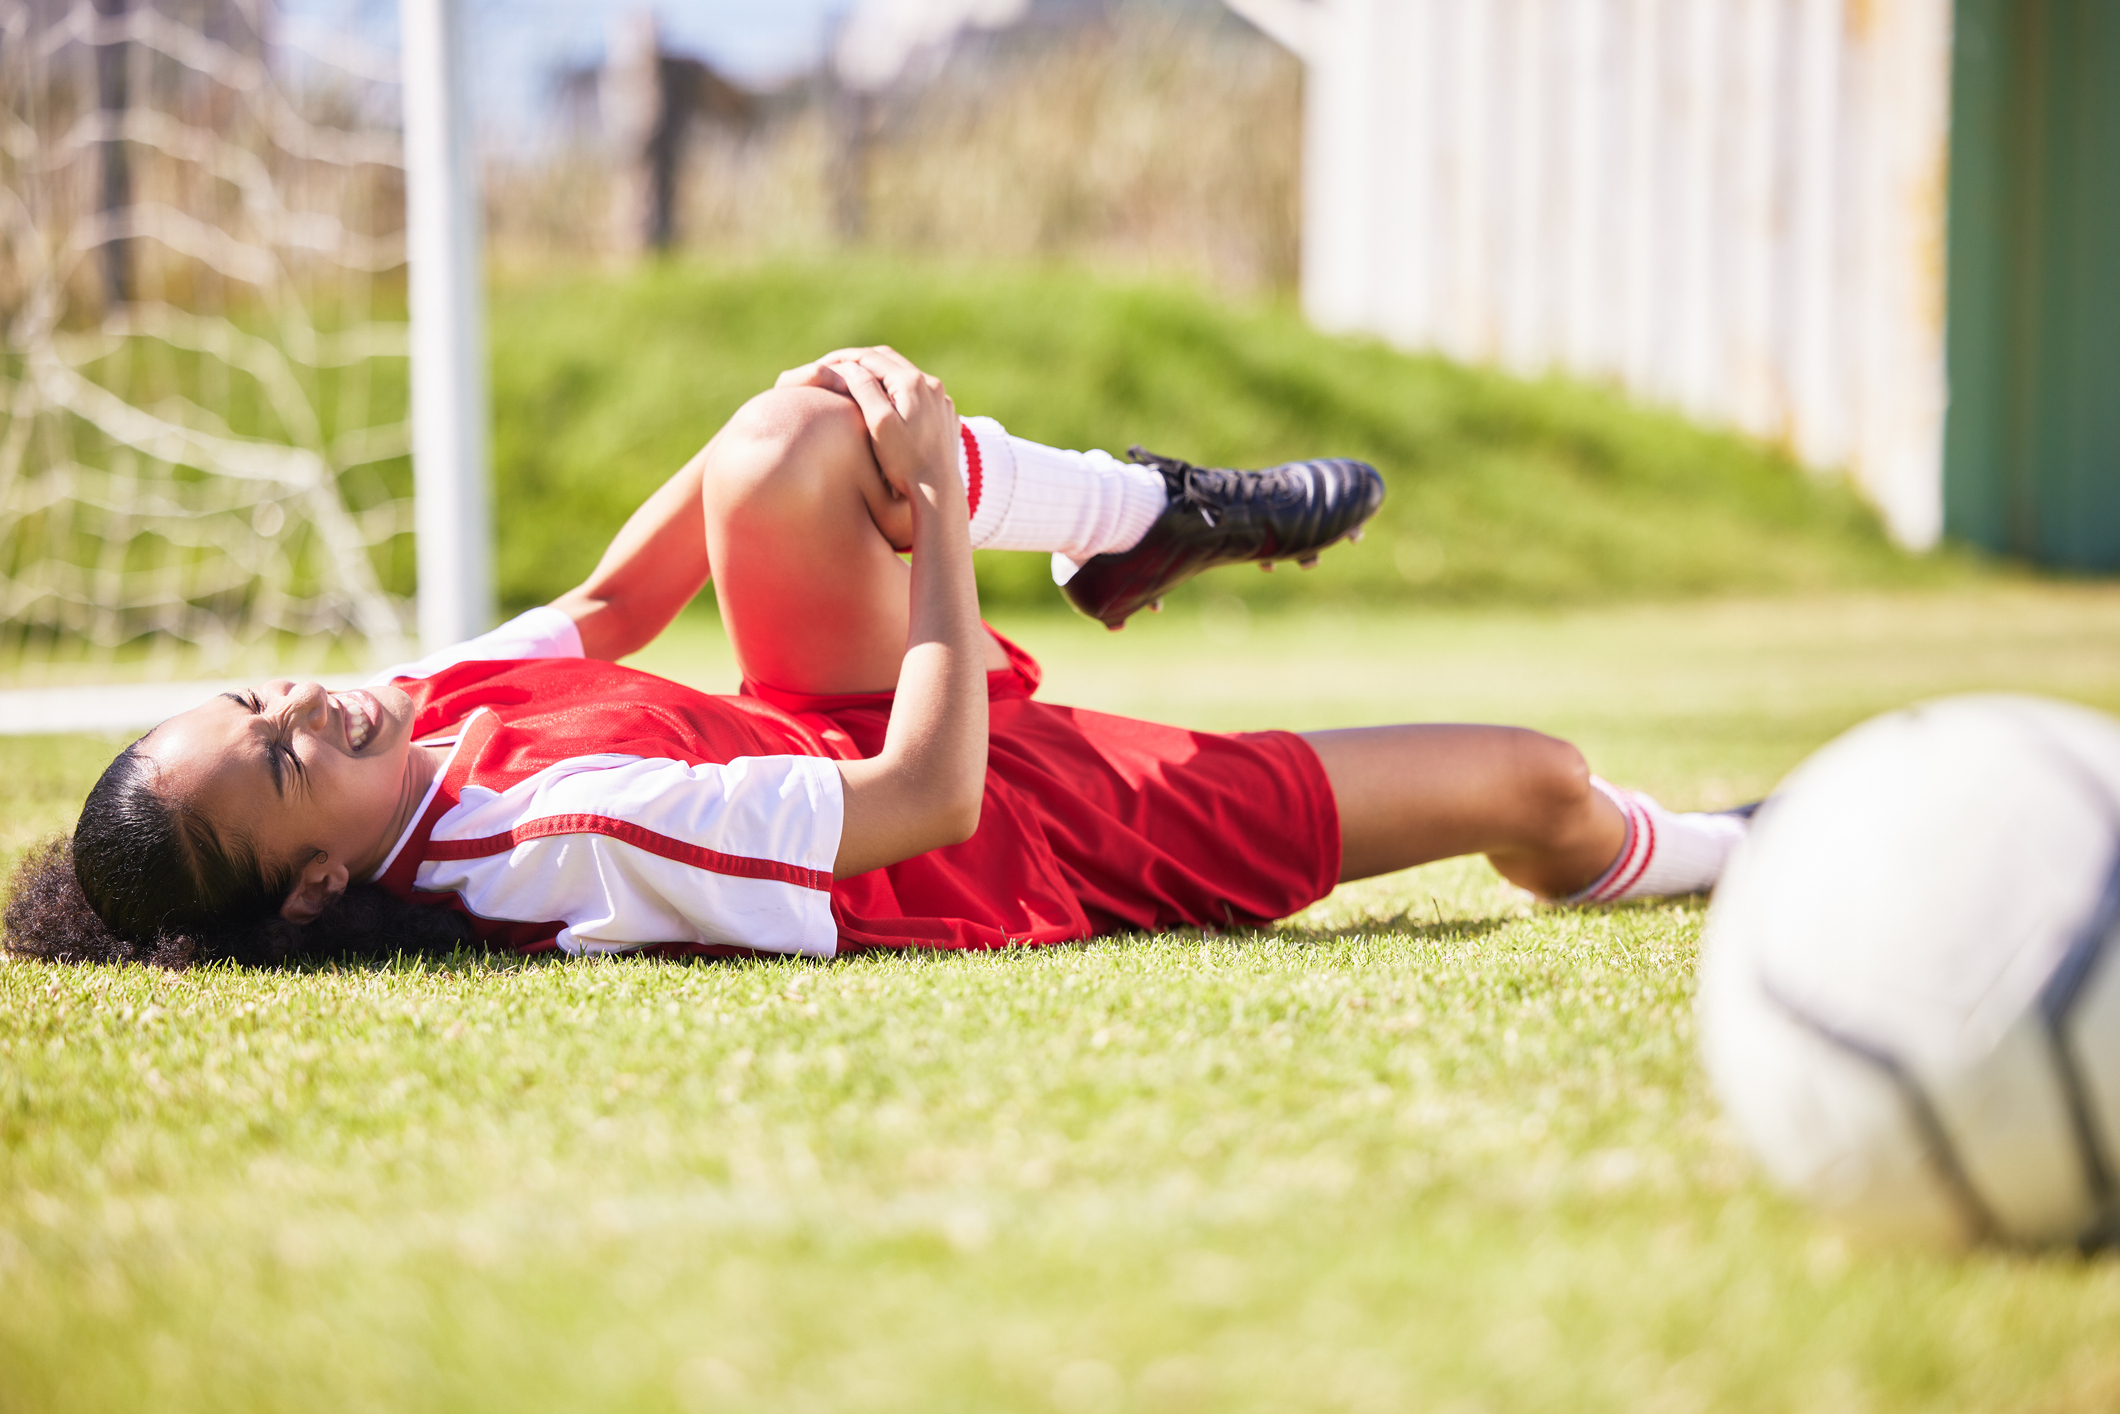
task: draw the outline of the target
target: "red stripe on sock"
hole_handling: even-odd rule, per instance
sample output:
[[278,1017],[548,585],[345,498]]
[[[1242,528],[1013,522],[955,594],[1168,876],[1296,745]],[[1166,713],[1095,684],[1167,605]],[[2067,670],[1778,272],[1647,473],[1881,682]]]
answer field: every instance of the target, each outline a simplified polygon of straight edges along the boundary
[[1645,843],[1637,863],[1615,890],[1609,891],[1606,897],[1612,899],[1622,898],[1644,876],[1653,858],[1656,845],[1655,827],[1647,809],[1636,804],[1634,808],[1639,831]]
[[1651,843],[1644,813],[1630,792],[1614,788],[1605,792],[1622,811],[1626,825],[1625,842],[1619,855],[1608,869],[1583,895],[1584,902],[1605,902],[1611,900],[1628,885],[1636,874],[1645,849]]
[[967,485],[968,519],[977,514],[980,505],[982,486],[982,467],[981,454],[976,437],[968,425],[960,421],[960,433],[965,455],[967,470],[966,481]]

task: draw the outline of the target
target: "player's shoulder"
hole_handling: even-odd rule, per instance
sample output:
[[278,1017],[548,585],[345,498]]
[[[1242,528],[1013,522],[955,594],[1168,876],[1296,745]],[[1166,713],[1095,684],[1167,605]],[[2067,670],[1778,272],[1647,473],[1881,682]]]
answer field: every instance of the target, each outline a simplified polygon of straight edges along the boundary
[[553,659],[580,659],[584,655],[579,633],[571,617],[547,604],[532,609],[479,636],[404,663],[393,665],[372,676],[370,683],[429,678],[463,662]]

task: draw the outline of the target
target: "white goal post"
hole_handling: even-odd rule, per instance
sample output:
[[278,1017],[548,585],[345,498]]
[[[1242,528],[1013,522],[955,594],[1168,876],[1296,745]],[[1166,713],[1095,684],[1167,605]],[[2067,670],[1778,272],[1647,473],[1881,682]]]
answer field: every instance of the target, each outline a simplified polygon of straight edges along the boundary
[[418,634],[424,652],[470,638],[490,627],[493,610],[486,387],[478,176],[469,111],[462,0],[400,0],[402,92],[407,206]]

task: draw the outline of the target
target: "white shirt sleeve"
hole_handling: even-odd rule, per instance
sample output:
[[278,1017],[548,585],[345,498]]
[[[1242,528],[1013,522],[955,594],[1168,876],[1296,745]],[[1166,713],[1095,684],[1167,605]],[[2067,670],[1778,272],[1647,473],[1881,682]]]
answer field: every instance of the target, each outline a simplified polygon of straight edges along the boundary
[[426,678],[460,662],[476,661],[583,657],[583,650],[578,630],[569,615],[549,605],[533,608],[482,635],[403,664],[394,665],[367,680],[375,685],[398,679]]
[[415,880],[421,890],[456,892],[479,917],[525,922],[564,921],[557,944],[569,954],[622,951],[667,942],[727,943],[775,953],[832,956],[838,932],[830,910],[832,875],[843,823],[843,795],[837,765],[828,758],[762,755],[714,765],[601,753],[560,762],[500,792],[470,784],[434,827]]

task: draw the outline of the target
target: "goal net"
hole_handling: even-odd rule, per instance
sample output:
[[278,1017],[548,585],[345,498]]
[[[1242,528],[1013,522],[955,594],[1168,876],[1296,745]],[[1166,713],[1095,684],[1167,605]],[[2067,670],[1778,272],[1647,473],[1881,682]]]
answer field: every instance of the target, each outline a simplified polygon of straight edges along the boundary
[[0,686],[352,668],[400,654],[408,642],[413,559],[401,101],[389,5],[275,5],[272,0],[0,0]]

